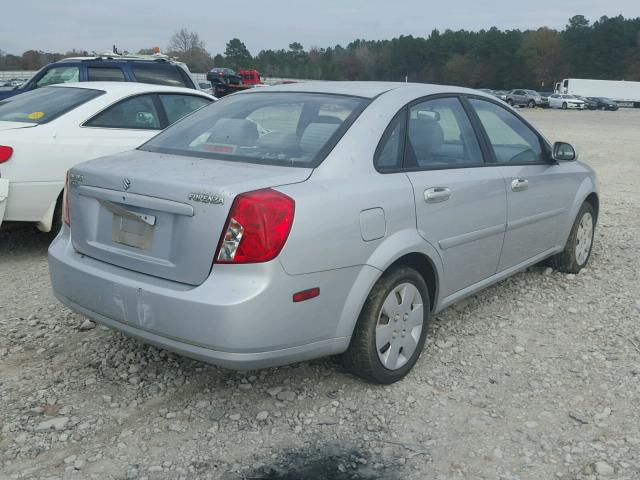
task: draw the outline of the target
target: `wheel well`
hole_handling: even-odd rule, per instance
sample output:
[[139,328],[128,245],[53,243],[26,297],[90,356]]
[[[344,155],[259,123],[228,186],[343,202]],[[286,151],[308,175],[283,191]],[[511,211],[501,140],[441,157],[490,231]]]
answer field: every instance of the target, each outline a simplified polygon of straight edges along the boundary
[[433,310],[436,301],[437,289],[437,277],[436,270],[430,258],[423,254],[419,253],[410,253],[396,260],[389,268],[401,265],[413,268],[421,275],[426,282],[430,299],[430,309]]
[[596,193],[592,192],[586,197],[585,201],[589,203],[590,203],[593,208],[595,216],[595,219],[597,222],[599,210],[599,199]]

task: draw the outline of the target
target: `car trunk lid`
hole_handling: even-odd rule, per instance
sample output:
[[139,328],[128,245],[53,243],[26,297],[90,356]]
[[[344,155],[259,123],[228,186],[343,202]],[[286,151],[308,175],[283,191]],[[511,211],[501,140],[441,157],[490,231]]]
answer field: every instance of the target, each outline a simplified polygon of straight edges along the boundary
[[263,165],[169,155],[140,151],[133,151],[84,163],[70,171],[71,236],[74,247],[78,252],[105,262],[135,271],[187,284],[199,285],[208,277],[218,243],[234,198],[238,193],[305,181],[311,173],[311,169]]

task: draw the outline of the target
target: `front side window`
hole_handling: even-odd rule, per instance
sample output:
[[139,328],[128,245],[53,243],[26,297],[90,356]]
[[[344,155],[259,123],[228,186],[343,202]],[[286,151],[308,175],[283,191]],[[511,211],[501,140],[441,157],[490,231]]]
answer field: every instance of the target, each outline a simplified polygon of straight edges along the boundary
[[138,64],[133,66],[133,72],[138,82],[152,84],[164,85],[180,87],[191,87],[186,82],[184,78],[180,73],[175,65],[167,64]]
[[493,103],[478,99],[469,99],[471,104],[475,110],[486,132],[498,163],[503,164],[539,163],[544,162],[544,155],[540,139],[534,131],[512,113],[505,109]]
[[121,68],[113,67],[88,67],[87,71],[88,73],[88,81],[125,81],[124,73]]
[[39,87],[63,83],[75,82],[79,82],[79,67],[76,66],[70,67],[52,67],[36,82],[36,86]]
[[39,124],[46,123],[74,109],[92,99],[105,93],[100,90],[71,87],[46,87],[17,95],[6,102],[0,103],[0,121],[6,121]]
[[98,114],[84,124],[85,126],[105,128],[134,129],[150,129],[157,130],[161,129],[161,125],[158,113],[153,100],[152,95],[140,95],[122,100]]
[[284,92],[280,93],[255,93],[230,96],[196,112],[163,132],[140,148],[147,151],[234,161],[301,167],[315,167],[321,162],[366,104],[366,100],[356,97],[322,94]]
[[211,103],[209,99],[202,97],[191,95],[169,94],[159,94],[160,100],[167,116],[168,123],[172,124],[178,120],[198,109]]
[[461,167],[482,164],[483,158],[477,138],[464,109],[458,98],[440,98],[423,102],[411,107],[409,113],[407,143],[405,150],[405,167],[412,169]]

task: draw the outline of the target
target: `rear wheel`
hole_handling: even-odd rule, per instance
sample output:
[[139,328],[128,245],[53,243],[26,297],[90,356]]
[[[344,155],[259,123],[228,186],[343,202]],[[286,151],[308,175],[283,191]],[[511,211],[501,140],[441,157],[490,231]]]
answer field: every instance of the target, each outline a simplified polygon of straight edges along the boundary
[[60,231],[62,227],[62,198],[60,197],[57,201],[54,211],[52,221],[52,226],[50,231],[48,234],[50,237],[52,239],[56,237]]
[[411,369],[418,360],[425,342],[430,314],[430,304],[427,286],[421,275],[412,268],[400,266],[385,273],[375,285],[366,301],[355,328],[349,348],[343,355],[343,363],[349,371],[371,382],[383,384],[391,384],[403,378]]
[[593,207],[589,202],[584,202],[579,211],[564,249],[562,252],[552,257],[552,262],[559,271],[567,273],[577,273],[586,266],[591,253],[595,228],[595,216]]
[[565,111],[568,107],[567,103],[565,101],[562,105],[562,109],[565,109]]

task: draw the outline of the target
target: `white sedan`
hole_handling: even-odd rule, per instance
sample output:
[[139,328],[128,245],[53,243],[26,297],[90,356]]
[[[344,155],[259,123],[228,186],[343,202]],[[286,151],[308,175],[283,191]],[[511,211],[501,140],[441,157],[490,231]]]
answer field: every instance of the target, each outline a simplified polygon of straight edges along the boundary
[[549,101],[549,108],[572,109],[581,109],[581,110],[585,108],[585,102],[577,98],[572,95],[566,94],[553,94],[548,97]]
[[211,103],[215,98],[198,90],[128,82],[87,82],[81,83],[70,83],[42,88],[13,97],[0,103],[0,225],[5,221],[34,222],[40,231],[57,233],[60,225],[63,189],[67,170],[80,162],[133,149],[150,139],[163,129],[191,112]]

